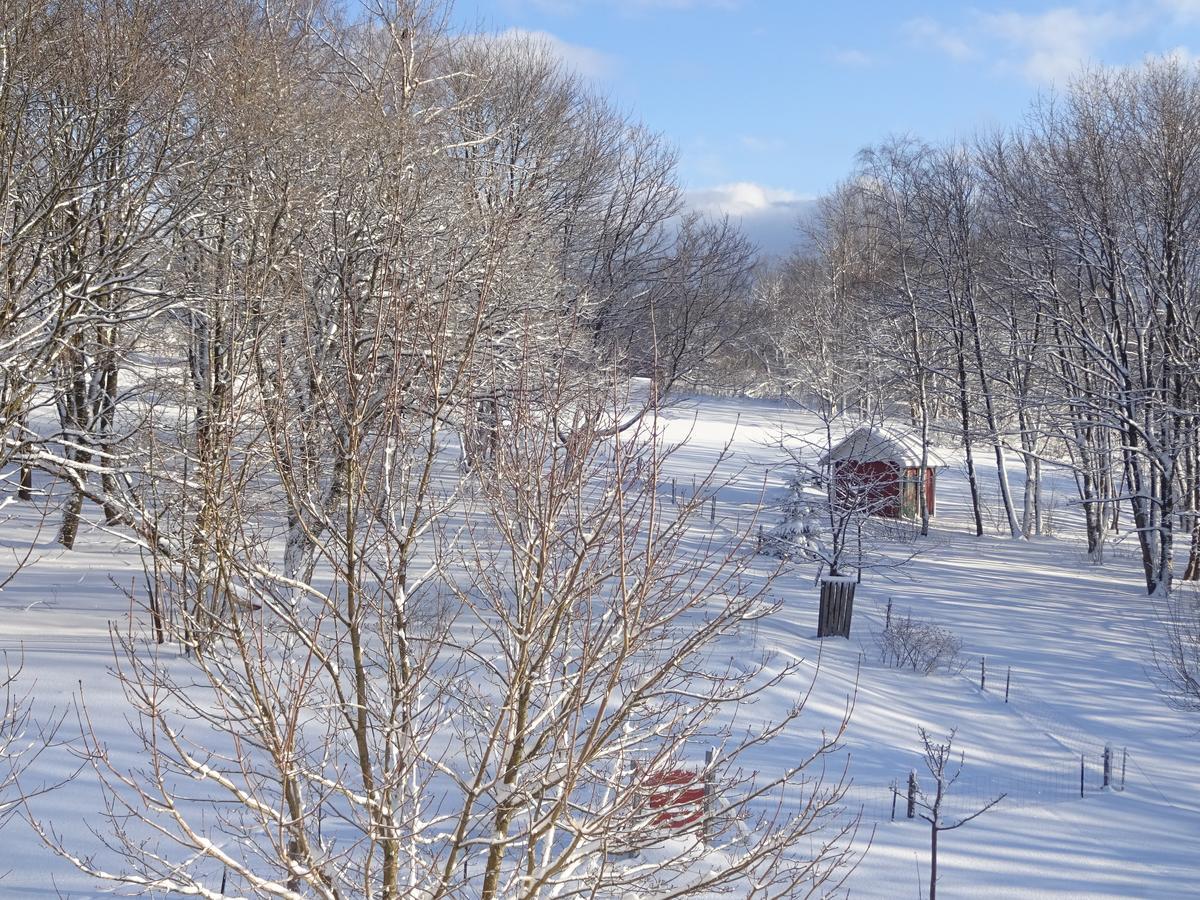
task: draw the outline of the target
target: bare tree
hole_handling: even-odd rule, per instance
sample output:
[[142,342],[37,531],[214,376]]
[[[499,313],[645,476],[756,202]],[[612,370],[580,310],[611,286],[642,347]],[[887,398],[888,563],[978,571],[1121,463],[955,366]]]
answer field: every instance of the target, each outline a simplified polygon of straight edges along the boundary
[[[699,505],[667,511],[656,498],[665,456],[654,415],[661,390],[636,400],[624,386],[635,349],[619,335],[639,315],[664,335],[637,333],[638,350],[663,363],[660,389],[694,369],[699,346],[718,347],[737,326],[749,249],[728,223],[691,222],[671,233],[677,187],[662,143],[611,111],[541,49],[518,42],[458,40],[444,30],[445,5],[416,1],[381,5],[350,24],[325,7],[298,3],[231,11],[202,54],[188,115],[205,178],[188,211],[145,241],[154,260],[138,276],[164,303],[140,328],[117,306],[130,339],[162,355],[137,405],[143,467],[66,458],[60,468],[83,486],[108,470],[120,475],[122,519],[148,554],[155,649],[127,636],[116,662],[145,764],[124,766],[84,717],[81,745],[106,799],[106,845],[86,857],[60,841],[51,823],[34,822],[47,843],[86,873],[135,891],[339,897],[455,896],[477,883],[485,896],[548,897],[654,889],[675,897],[756,885],[764,897],[820,893],[848,873],[855,820],[840,816],[841,782],[818,775],[846,725],[813,740],[804,757],[746,775],[750,759],[801,715],[802,700],[752,731],[734,730],[734,710],[796,672],[751,645],[746,626],[776,604],[742,537],[697,551],[689,523]],[[668,832],[650,802],[655,778],[717,744],[704,827]],[[716,657],[718,641],[740,641],[757,664],[733,670]]]
[[932,794],[924,790],[918,789],[918,806],[923,810],[919,815],[930,824],[930,865],[929,900],[936,900],[936,891],[938,876],[938,839],[941,832],[958,829],[994,807],[1008,795],[1003,793],[985,802],[981,807],[970,813],[952,820],[944,819],[944,806],[949,793],[961,774],[964,755],[961,751],[956,766],[953,759],[953,742],[957,732],[952,728],[944,743],[939,743],[923,728],[917,728],[923,747],[925,765],[934,783]]
[[[176,889],[216,896],[218,878],[258,894],[340,896],[451,896],[472,882],[487,896],[547,897],[657,887],[677,897],[752,884],[766,897],[822,893],[846,875],[854,823],[837,815],[841,787],[812,774],[839,742],[841,731],[816,739],[806,757],[748,777],[737,762],[794,724],[803,701],[750,732],[730,730],[732,709],[793,675],[795,666],[761,663],[734,670],[712,658],[715,646],[775,607],[740,540],[697,553],[688,525],[700,503],[667,513],[653,492],[664,459],[652,422],[613,434],[609,424],[623,416],[628,397],[564,366],[552,371],[524,365],[492,465],[471,478],[472,490],[444,476],[458,471],[439,421],[406,416],[416,383],[381,366],[349,366],[326,400],[343,409],[349,442],[344,499],[315,539],[320,567],[297,601],[262,538],[244,471],[228,471],[210,529],[214,597],[174,639],[190,641],[200,679],[130,644],[120,666],[149,763],[133,772],[118,767],[92,733],[84,735],[114,819],[128,819],[109,844],[121,867],[103,867],[46,838],[90,874],[147,890]],[[707,827],[669,837],[646,804],[648,780],[714,738],[721,748]],[[388,358],[406,330],[388,327],[373,358]],[[286,471],[286,445],[267,450],[278,475]],[[195,786],[187,803],[176,798],[183,779]],[[568,347],[574,340],[569,322],[555,338]],[[199,739],[192,723],[204,723],[214,737]],[[181,590],[179,580],[164,579],[162,591]],[[820,853],[808,851],[809,835],[819,835]],[[149,847],[140,828],[162,836]],[[799,802],[778,805],[794,789]]]
[[1180,246],[1194,226],[1196,149],[1197,105],[1200,101],[1196,72],[1172,61],[1156,61],[1134,71],[1086,71],[1061,103],[1038,108],[1029,131],[989,154],[1010,219],[1021,224],[1022,238],[1010,247],[1010,273],[1023,273],[1023,289],[1045,306],[1066,405],[1061,433],[1078,465],[1082,499],[1089,518],[1089,546],[1096,554],[1121,505],[1128,509],[1141,552],[1148,593],[1167,593],[1174,577],[1173,550],[1181,513],[1188,516],[1192,486],[1188,449],[1194,445],[1196,422],[1189,410],[1194,396],[1194,272]]

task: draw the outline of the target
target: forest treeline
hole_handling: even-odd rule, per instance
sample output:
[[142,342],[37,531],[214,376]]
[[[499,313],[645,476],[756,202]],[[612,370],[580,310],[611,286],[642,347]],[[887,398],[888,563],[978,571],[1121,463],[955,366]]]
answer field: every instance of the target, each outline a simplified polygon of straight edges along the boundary
[[[0,460],[20,466],[18,496],[30,500],[35,469],[71,486],[57,534],[72,547],[86,502],[153,543],[166,540],[148,474],[192,455],[201,466],[253,389],[270,403],[262,426],[289,440],[305,462],[289,470],[328,507],[341,492],[335,450],[300,425],[318,405],[337,341],[352,327],[386,327],[379,300],[402,315],[409,353],[436,360],[440,384],[424,402],[426,415],[450,420],[468,460],[489,454],[523,355],[545,353],[577,374],[649,375],[660,398],[680,383],[790,396],[832,410],[903,418],[924,436],[964,446],[976,532],[983,533],[993,491],[1004,528],[1015,537],[1041,533],[1047,505],[1040,486],[1044,460],[1071,465],[1094,559],[1116,532],[1136,534],[1151,594],[1200,575],[1200,453],[1197,449],[1196,247],[1200,88],[1195,67],[1173,59],[1083,72],[1063,94],[1038,101],[1020,126],[964,144],[936,146],[901,137],[864,150],[847,182],[821,201],[802,248],[780,265],[755,268],[754,248],[730,221],[687,212],[670,145],[597,94],[535,40],[453,33],[444,4],[414,2],[349,19],[337,4],[76,3],[5,6],[0,91],[3,302],[0,310]],[[290,504],[289,572],[303,574],[309,553],[301,510]],[[165,449],[158,409],[178,412],[176,448]],[[992,487],[975,470],[981,456],[997,465]],[[1021,485],[1009,485],[1005,461],[1024,465]]]
[[[543,42],[457,32],[440,0],[383,0],[354,4],[300,0],[60,0],[0,5],[0,520],[33,543],[132,542],[145,566],[120,605],[131,612],[113,647],[129,735],[94,729],[85,697],[72,744],[101,800],[89,816],[94,842],[24,806],[36,774],[26,729],[38,705],[16,689],[0,717],[0,752],[14,776],[0,780],[0,825],[20,815],[66,863],[126,891],[220,897],[534,897],[738,893],[785,898],[832,889],[847,876],[855,818],[840,814],[841,782],[819,772],[840,741],[844,718],[767,767],[752,762],[803,710],[795,689],[771,720],[730,731],[734,709],[795,676],[798,667],[747,645],[736,669],[717,663],[717,646],[774,608],[769,579],[750,573],[745,541],[697,546],[688,528],[713,486],[700,473],[696,494],[668,507],[655,493],[667,455],[652,411],[745,332],[755,252],[734,225],[685,210],[673,149],[570,72]],[[664,845],[665,823],[679,816],[688,829]],[[694,798],[675,811],[681,783]]]
[[[0,306],[0,460],[20,464],[24,500],[36,468],[72,485],[57,534],[71,548],[86,500],[151,541],[165,540],[150,499],[152,478],[190,454],[198,466],[213,458],[253,395],[271,412],[261,426],[291,441],[304,462],[289,471],[327,506],[341,493],[337,453],[303,426],[321,404],[344,340],[357,329],[397,328],[407,345],[356,359],[377,369],[426,364],[404,378],[437,380],[420,404],[423,415],[451,419],[467,459],[487,456],[521,368],[567,366],[575,373],[651,374],[663,393],[733,335],[725,313],[748,295],[754,250],[731,224],[685,211],[673,149],[648,128],[624,115],[563,66],[543,43],[520,37],[453,34],[446,3],[387,3],[349,19],[340,4],[223,2],[68,2],[4,6],[0,103],[3,302]],[[180,442],[165,449],[161,409],[177,411]],[[292,508],[293,545],[306,544]]]
[[[1200,344],[1200,74],[1195,66],[1165,58],[1135,68],[1084,70],[1062,94],[1038,100],[1020,125],[964,144],[934,145],[905,136],[862,150],[851,177],[820,202],[801,250],[757,278],[751,325],[727,368],[739,389],[794,396],[832,413],[900,419],[923,436],[964,448],[976,532],[982,535],[990,506],[1013,538],[1041,534],[1048,505],[1042,491],[1043,462],[1069,464],[1086,521],[1089,554],[1098,561],[1116,533],[1136,535],[1149,593],[1167,592],[1173,578],[1200,579]],[[1015,488],[1006,477],[1006,462],[1023,464],[1025,479]],[[996,481],[980,477],[976,464],[982,457],[995,464]]]

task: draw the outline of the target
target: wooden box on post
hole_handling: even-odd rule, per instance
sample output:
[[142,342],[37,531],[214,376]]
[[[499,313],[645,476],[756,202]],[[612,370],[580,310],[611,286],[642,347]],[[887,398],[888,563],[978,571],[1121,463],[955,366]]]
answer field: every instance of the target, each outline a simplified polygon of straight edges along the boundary
[[821,578],[820,602],[817,637],[839,636],[849,639],[856,583],[856,579],[849,576],[834,576],[826,575]]

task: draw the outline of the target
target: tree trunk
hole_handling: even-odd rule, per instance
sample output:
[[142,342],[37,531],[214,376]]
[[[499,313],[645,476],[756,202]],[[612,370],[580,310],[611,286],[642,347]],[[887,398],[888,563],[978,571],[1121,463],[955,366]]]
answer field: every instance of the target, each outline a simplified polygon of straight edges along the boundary
[[939,828],[935,820],[931,825],[931,862],[929,892],[929,900],[936,900],[936,890],[938,863],[938,838]]
[[76,540],[79,527],[84,496],[80,489],[73,487],[64,507],[60,528],[57,538],[59,544],[69,550],[73,549]]
[[31,465],[23,462],[20,466],[19,479],[18,499],[22,501],[28,501],[33,499],[33,470]]
[[982,536],[984,532],[982,516],[980,492],[974,462],[971,438],[971,423],[970,402],[964,356],[960,343],[957,355],[957,369],[959,393],[959,408],[963,437],[967,473],[972,502],[972,507],[976,536]]

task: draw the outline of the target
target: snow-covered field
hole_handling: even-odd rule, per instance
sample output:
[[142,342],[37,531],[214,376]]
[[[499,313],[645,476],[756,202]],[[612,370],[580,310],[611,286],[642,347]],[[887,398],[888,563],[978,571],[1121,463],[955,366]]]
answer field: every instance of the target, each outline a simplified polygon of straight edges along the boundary
[[[1146,598],[1133,548],[1116,548],[1102,567],[1084,561],[1066,473],[1050,476],[1055,536],[1020,542],[996,535],[969,536],[966,481],[953,451],[945,451],[953,465],[939,476],[937,526],[926,541],[894,540],[887,551],[897,558],[922,550],[905,566],[868,575],[858,590],[852,640],[816,640],[816,593],[811,565],[798,565],[776,583],[783,607],[757,627],[756,642],[787,657],[803,658],[810,676],[820,656],[815,688],[798,727],[750,762],[766,771],[801,753],[818,729],[835,727],[858,681],[846,748],[851,779],[846,808],[864,815],[858,843],[866,853],[847,884],[851,897],[921,897],[928,875],[928,831],[923,822],[904,819],[902,797],[893,822],[891,784],[903,784],[910,769],[922,771],[918,725],[941,737],[954,727],[966,761],[950,807],[968,812],[999,793],[1008,794],[995,810],[941,838],[939,885],[945,897],[1200,897],[1200,767],[1195,722],[1165,706],[1146,672],[1158,620]],[[0,647],[24,659],[23,686],[34,695],[42,718],[66,714],[59,736],[77,735],[76,702],[83,695],[91,721],[118,760],[134,753],[119,686],[110,674],[113,656],[109,629],[144,628],[125,597],[143,576],[138,552],[98,529],[82,535],[74,553],[55,547],[52,528],[35,535],[25,512],[0,525],[0,578],[34,539],[33,560],[0,595]],[[681,445],[668,464],[677,495],[688,492],[721,455],[715,524],[702,517],[697,539],[721,539],[749,526],[760,497],[779,500],[787,472],[775,443],[782,433],[810,432],[817,423],[797,410],[769,403],[700,399],[675,405],[665,416],[665,438]],[[882,666],[873,639],[890,598],[894,615],[912,614],[950,629],[963,640],[962,674],[923,676]],[[13,897],[100,896],[105,892],[50,855],[23,821],[13,820],[0,836],[0,895]],[[99,793],[84,777],[32,800],[29,809],[84,849],[100,840]],[[57,746],[37,760],[38,780],[53,782],[68,778],[80,764],[67,746]],[[769,718],[808,686],[807,677],[769,693],[745,715]],[[1100,790],[1100,757],[1106,741],[1117,748],[1117,775],[1125,759],[1125,791]],[[980,657],[986,657],[987,691],[979,690]],[[1080,754],[1085,758],[1085,798],[1079,798]],[[980,465],[985,483],[996,481],[985,460]],[[1005,678],[1011,669],[1010,702],[1004,700]],[[673,486],[665,480],[658,489],[668,500]],[[1020,488],[1020,467],[1012,466],[1013,483]]]

